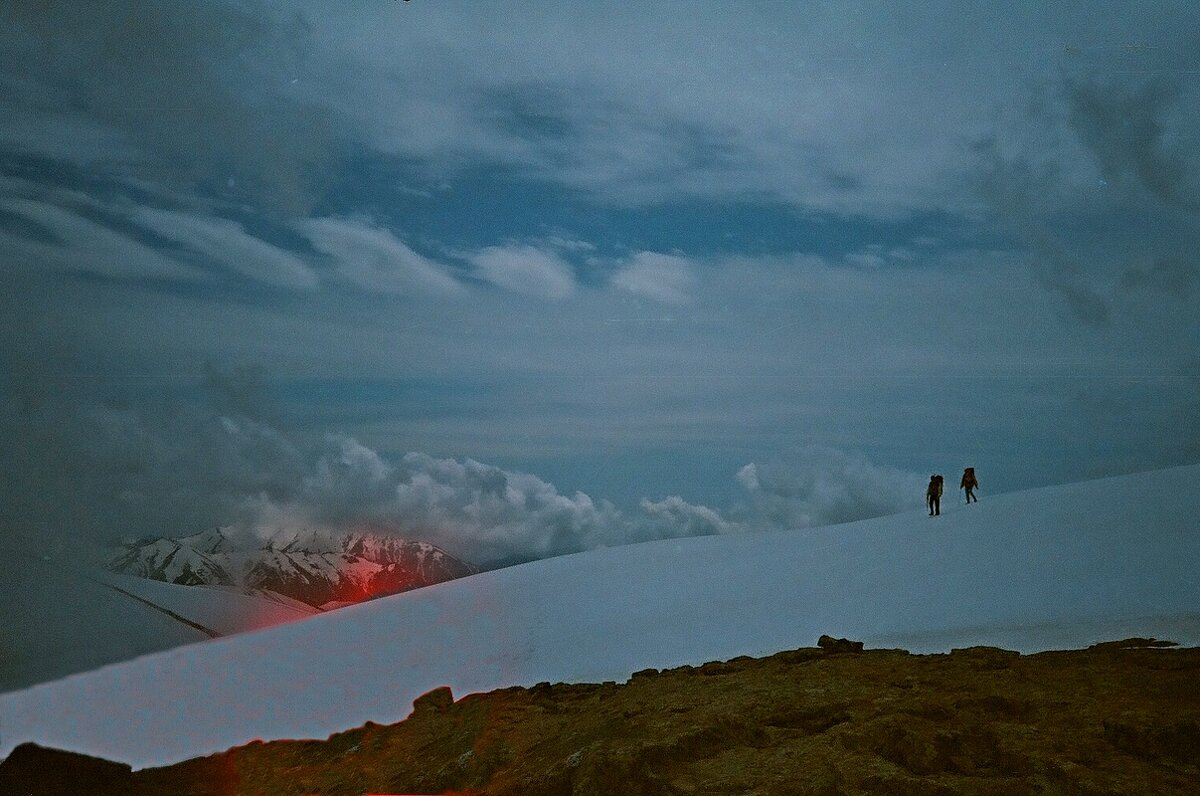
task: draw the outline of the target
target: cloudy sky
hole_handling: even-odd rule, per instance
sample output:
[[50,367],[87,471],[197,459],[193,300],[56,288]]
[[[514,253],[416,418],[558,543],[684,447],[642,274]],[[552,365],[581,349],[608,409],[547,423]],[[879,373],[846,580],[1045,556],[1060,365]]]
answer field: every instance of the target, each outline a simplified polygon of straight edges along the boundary
[[658,537],[822,524],[919,506],[928,474],[976,466],[984,494],[1200,461],[1200,14],[1192,3],[1046,4],[925,3],[529,2],[165,2],[58,4],[17,0],[0,9],[0,533],[23,545],[189,533],[218,524],[263,532],[284,525],[369,527],[431,540],[484,565]]

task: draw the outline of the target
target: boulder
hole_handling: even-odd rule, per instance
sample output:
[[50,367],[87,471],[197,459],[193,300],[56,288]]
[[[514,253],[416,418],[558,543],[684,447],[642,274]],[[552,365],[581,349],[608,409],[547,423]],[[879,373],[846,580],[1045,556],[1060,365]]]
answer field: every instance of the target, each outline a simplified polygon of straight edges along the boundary
[[853,641],[843,638],[834,638],[828,635],[823,635],[818,639],[817,646],[827,653],[862,653],[864,648],[864,643],[860,641]]

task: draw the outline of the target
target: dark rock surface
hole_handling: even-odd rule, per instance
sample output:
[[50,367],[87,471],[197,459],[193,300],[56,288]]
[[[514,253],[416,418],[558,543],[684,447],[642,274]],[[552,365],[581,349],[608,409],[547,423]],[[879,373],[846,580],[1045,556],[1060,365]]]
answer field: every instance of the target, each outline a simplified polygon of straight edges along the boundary
[[864,643],[860,641],[853,641],[843,638],[834,638],[828,635],[821,635],[817,643],[818,647],[826,652],[833,653],[860,653],[864,651]]
[[0,765],[0,794],[24,795],[59,794],[127,794],[133,787],[132,774],[130,766],[71,752],[45,748],[33,743],[25,743],[16,747]]

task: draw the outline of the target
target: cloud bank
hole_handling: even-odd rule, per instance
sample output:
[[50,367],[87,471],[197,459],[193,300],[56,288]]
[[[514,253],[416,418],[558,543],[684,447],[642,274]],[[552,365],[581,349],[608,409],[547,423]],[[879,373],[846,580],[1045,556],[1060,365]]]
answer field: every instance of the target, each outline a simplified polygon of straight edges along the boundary
[[748,499],[729,514],[673,496],[647,497],[629,510],[579,491],[567,495],[541,477],[469,459],[440,458],[413,451],[392,460],[347,435],[308,435],[285,429],[262,394],[261,370],[209,370],[205,399],[160,406],[117,406],[43,396],[39,400],[4,404],[3,426],[15,444],[0,453],[10,477],[0,485],[0,522],[20,545],[61,549],[153,536],[179,536],[218,525],[244,537],[265,540],[281,530],[347,531],[364,529],[432,542],[467,560],[487,566],[657,539],[792,528],[846,521],[901,510],[919,503],[921,477],[875,466],[863,458],[823,449],[804,452],[800,466],[746,464],[737,475]]

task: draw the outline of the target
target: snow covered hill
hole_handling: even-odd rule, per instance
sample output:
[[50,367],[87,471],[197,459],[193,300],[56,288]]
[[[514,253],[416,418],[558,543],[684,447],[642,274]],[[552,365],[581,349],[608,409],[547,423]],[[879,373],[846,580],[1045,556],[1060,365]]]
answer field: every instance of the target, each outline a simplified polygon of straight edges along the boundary
[[405,718],[415,697],[439,685],[450,685],[456,695],[545,680],[622,680],[634,671],[812,645],[821,632],[861,639],[870,645],[932,650],[975,644],[996,644],[1025,651],[1077,646],[1115,637],[1152,635],[1200,645],[1200,557],[1198,465],[984,498],[979,504],[945,506],[943,517],[931,518],[922,511],[831,527],[777,533],[662,541],[551,559],[469,577],[254,633],[170,651],[0,696],[1,756],[26,739],[144,766],[167,763],[260,738],[319,737],[369,721],[392,722]]
[[279,531],[265,542],[242,547],[218,528],[179,538],[160,538],[124,545],[107,564],[113,572],[182,585],[215,585],[237,587],[250,594],[266,591],[284,595],[318,608],[338,607],[470,575],[477,570],[429,543],[363,533],[333,536],[309,531]]
[[216,637],[263,628],[311,616],[317,609],[268,593],[253,596],[212,588],[193,588],[119,575],[62,562],[49,556],[21,555],[6,550],[0,561],[0,577],[5,597],[0,602],[0,693],[147,654]]

